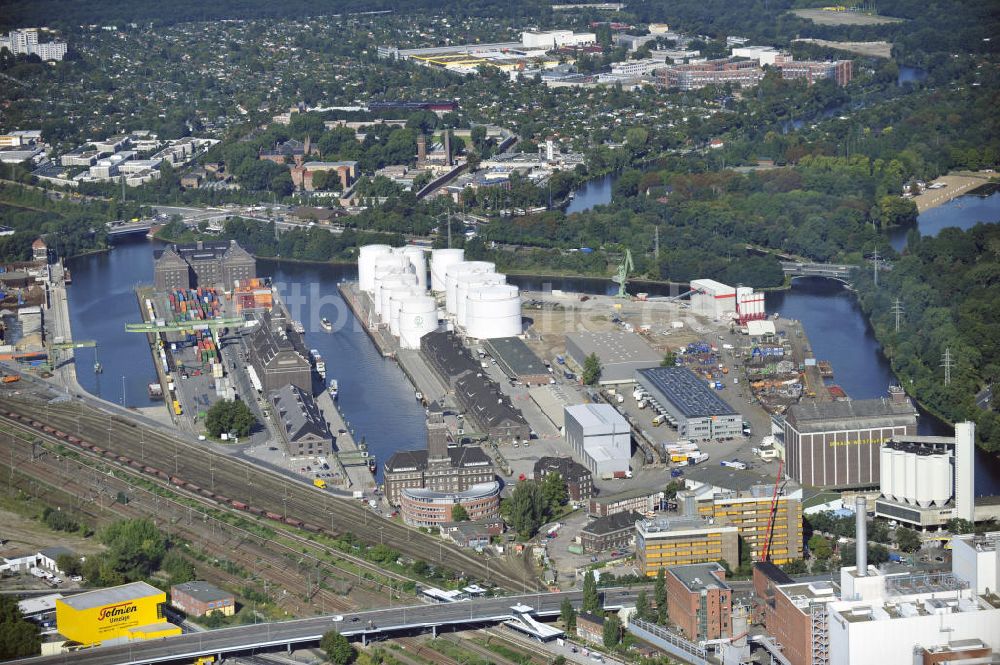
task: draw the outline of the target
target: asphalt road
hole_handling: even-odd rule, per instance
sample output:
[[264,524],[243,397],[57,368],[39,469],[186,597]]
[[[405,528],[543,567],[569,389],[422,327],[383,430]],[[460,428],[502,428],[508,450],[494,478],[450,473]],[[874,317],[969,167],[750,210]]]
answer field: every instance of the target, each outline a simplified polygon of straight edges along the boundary
[[[333,615],[285,622],[251,625],[82,651],[74,653],[17,660],[12,662],[36,665],[52,665],[71,662],[75,665],[121,665],[138,662],[190,661],[201,655],[230,653],[254,648],[280,647],[290,644],[315,642],[332,629],[337,629],[346,636],[374,635],[378,633],[439,625],[495,622],[510,618],[512,606],[523,603],[535,608],[535,614],[556,615],[564,598],[569,598],[577,608],[581,603],[582,591],[510,596],[444,604],[422,605],[376,610],[347,615],[339,623],[332,620]],[[639,588],[603,589],[605,607],[614,608],[634,604]]]

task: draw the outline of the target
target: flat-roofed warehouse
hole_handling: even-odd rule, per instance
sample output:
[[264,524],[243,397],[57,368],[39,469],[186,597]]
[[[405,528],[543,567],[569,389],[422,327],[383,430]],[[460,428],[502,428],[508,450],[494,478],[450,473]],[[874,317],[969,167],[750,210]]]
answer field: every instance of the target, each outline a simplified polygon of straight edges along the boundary
[[56,600],[56,619],[58,632],[69,640],[88,646],[140,639],[151,639],[181,634],[181,628],[167,622],[163,617],[163,606],[166,601],[166,593],[144,582],[135,582],[114,587],[96,590]]
[[566,333],[565,337],[567,354],[579,367],[583,368],[586,357],[595,352],[601,362],[602,368],[600,384],[630,383],[634,381],[636,370],[657,367],[664,356],[655,350],[639,334],[624,332],[583,332]]
[[543,385],[548,383],[550,375],[548,369],[533,351],[520,339],[516,337],[507,337],[483,340],[483,348],[497,363],[501,370],[510,377],[517,379],[527,384]]
[[686,367],[656,367],[648,369],[642,369],[636,372],[636,381],[647,393],[654,406],[676,423],[680,437],[695,440],[724,439],[742,436],[742,416],[703,381]]
[[790,476],[802,485],[835,486],[878,485],[880,481],[880,452],[882,445],[899,436],[914,436],[917,432],[917,411],[901,390],[896,389],[889,398],[835,402],[818,402],[798,404],[789,408],[784,424],[784,438],[786,454],[786,467]]

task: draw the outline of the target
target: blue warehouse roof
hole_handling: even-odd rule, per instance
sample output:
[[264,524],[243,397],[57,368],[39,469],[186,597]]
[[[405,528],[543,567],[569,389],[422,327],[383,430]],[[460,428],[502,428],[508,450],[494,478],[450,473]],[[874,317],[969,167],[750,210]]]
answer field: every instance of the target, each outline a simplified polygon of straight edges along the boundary
[[737,411],[722,399],[702,380],[686,367],[658,367],[647,369],[637,370],[637,375],[652,388],[662,394],[685,418],[738,415]]

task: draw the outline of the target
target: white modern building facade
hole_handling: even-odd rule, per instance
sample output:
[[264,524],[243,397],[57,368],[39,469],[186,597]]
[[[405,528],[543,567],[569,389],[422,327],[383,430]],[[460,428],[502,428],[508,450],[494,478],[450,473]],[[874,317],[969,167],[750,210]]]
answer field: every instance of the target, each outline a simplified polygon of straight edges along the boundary
[[565,407],[565,436],[573,451],[575,457],[591,470],[592,474],[607,477],[629,473],[631,453],[631,429],[625,418],[610,405],[589,403]]

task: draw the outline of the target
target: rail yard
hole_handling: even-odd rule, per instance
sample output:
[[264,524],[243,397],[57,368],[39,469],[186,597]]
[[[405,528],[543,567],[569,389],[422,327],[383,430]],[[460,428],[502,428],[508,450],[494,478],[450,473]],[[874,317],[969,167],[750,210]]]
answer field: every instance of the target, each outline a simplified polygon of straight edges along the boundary
[[[0,421],[7,425],[31,429],[40,440],[68,444],[92,459],[96,458],[143,476],[146,481],[162,488],[184,490],[189,498],[199,497],[219,510],[261,520],[308,533],[337,537],[349,532],[366,544],[384,544],[411,556],[511,590],[535,589],[535,578],[529,562],[518,559],[497,559],[495,563],[456,548],[402,524],[381,518],[360,502],[336,498],[260,469],[252,469],[244,463],[147,428],[115,415],[88,410],[71,402],[47,404],[2,396],[0,400]],[[92,494],[91,487],[76,490],[82,497]],[[364,568],[372,565],[358,558],[354,563]],[[30,450],[31,444],[24,442],[23,446]]]

